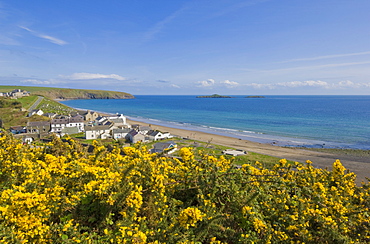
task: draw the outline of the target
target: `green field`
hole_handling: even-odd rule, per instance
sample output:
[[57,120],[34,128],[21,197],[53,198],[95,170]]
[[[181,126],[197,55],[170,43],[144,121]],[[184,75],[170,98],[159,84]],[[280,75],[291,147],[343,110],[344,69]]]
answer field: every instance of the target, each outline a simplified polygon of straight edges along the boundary
[[93,90],[83,89],[56,88],[48,87],[44,87],[22,86],[0,86],[0,92],[9,92],[15,89],[19,89],[29,91],[33,95],[39,95],[53,99],[127,99],[134,98],[134,96],[128,93],[116,91]]

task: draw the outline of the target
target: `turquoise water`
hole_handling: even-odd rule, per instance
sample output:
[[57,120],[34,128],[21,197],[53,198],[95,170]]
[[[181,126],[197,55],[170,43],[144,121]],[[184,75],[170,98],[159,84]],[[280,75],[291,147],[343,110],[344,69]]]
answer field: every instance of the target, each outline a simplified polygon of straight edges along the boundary
[[71,100],[62,102],[72,107],[112,113],[122,113],[132,119],[143,121],[148,123],[208,132],[218,134],[265,143],[271,143],[284,146],[298,146],[336,148],[347,148],[370,149],[370,96],[267,96],[263,98],[245,98],[239,95],[232,98],[196,98],[196,96],[142,96],[127,100]]

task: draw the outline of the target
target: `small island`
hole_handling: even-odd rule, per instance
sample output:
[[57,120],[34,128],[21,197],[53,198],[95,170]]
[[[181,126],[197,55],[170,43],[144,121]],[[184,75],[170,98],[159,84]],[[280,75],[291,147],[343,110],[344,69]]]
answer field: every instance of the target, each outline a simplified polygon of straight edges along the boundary
[[195,98],[233,98],[231,96],[227,96],[215,94],[211,95],[205,96],[198,96]]
[[246,96],[246,98],[266,98],[263,96]]

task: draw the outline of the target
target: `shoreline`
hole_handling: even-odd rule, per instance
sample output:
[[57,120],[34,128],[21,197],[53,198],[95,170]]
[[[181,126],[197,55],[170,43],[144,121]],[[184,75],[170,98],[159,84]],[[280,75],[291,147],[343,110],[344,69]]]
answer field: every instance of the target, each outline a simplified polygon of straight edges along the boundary
[[[333,163],[338,159],[340,160],[344,167],[357,175],[356,182],[358,184],[370,177],[370,156],[359,156],[352,154],[338,153],[338,151],[346,150],[348,149],[336,149],[330,152],[331,149],[321,149],[298,147],[284,147],[276,144],[263,142],[258,142],[226,135],[214,134],[207,132],[195,130],[177,125],[175,128],[167,125],[160,125],[152,123],[148,123],[148,121],[141,121],[131,117],[126,116],[128,124],[150,125],[154,130],[158,130],[162,132],[168,132],[173,135],[181,137],[234,148],[246,151],[272,156],[283,159],[305,163],[308,160],[312,161],[312,165],[315,167],[331,170]],[[94,111],[102,115],[116,115],[112,113],[101,111]],[[87,109],[75,108],[77,110],[85,110]],[[369,152],[370,150],[362,150]]]
[[235,138],[228,136],[213,134],[205,132],[191,130],[180,128],[175,128],[161,125],[151,124],[135,120],[131,118],[126,120],[128,124],[150,125],[152,129],[161,131],[162,132],[168,132],[172,135],[181,137],[210,143],[234,148],[247,151],[276,157],[304,163],[308,160],[312,161],[312,165],[319,168],[327,168],[331,170],[333,162],[338,159],[340,160],[344,167],[357,175],[356,182],[359,184],[367,179],[365,178],[370,176],[370,156],[358,156],[347,154],[333,153],[325,151],[308,150],[308,149],[293,147],[283,147],[266,143],[255,142],[247,140]]

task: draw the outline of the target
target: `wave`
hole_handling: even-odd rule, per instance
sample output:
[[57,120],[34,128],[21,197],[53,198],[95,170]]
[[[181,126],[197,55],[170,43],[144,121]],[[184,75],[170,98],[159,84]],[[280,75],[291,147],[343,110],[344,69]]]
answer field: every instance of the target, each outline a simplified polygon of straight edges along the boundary
[[127,116],[129,119],[151,124],[181,129],[204,132],[214,134],[226,136],[235,138],[257,142],[262,143],[266,143],[278,146],[289,147],[296,147],[319,148],[352,148],[353,146],[347,144],[308,139],[300,138],[293,138],[282,136],[267,134],[259,132],[244,130],[240,130],[228,128],[203,125],[198,125],[190,123],[170,121],[161,120],[157,119],[146,118],[139,116]]
[[[148,110],[147,106],[140,114],[140,106],[132,112],[137,114],[125,115],[130,119],[147,123],[194,131],[199,131],[253,141],[263,143],[270,143],[274,145],[285,146],[326,147],[324,148],[347,148],[370,149],[368,140],[362,140],[367,136],[362,136],[368,127],[361,129],[362,134],[359,135],[358,131],[350,130],[346,128],[353,128],[353,126],[336,125],[342,129],[340,135],[335,134],[331,131],[325,129],[326,124],[324,124],[325,120],[319,120],[321,128],[317,124],[315,128],[321,129],[322,134],[314,133],[307,133],[307,126],[312,127],[311,125],[300,125],[295,122],[277,126],[275,125],[281,122],[281,117],[266,117],[265,114],[261,114],[260,119],[256,121],[252,120],[247,121],[252,126],[259,123],[259,128],[266,131],[259,131],[249,128],[246,130],[240,122],[235,124],[231,118],[230,123],[226,123],[219,125],[216,124],[217,120],[213,120],[211,114],[207,114],[210,119],[208,126],[202,117],[201,121],[196,118],[189,118],[185,116],[177,116],[178,111],[177,108],[163,109],[157,111],[155,107],[153,112],[148,114]],[[100,106],[89,101],[85,106],[90,108],[95,107],[95,111],[100,110],[104,113],[108,113],[114,111],[125,111],[129,114],[129,110],[120,108],[117,104]],[[200,116],[199,110],[189,110],[188,108],[187,113],[191,114],[192,112],[196,115]],[[78,105],[72,107],[84,107],[74,101],[74,103],[68,102],[67,105],[71,104]],[[159,116],[166,116],[166,119],[157,118]],[[193,119],[193,122],[185,121],[189,119]],[[275,126],[266,126],[271,124],[272,122]],[[148,103],[143,103],[144,107]],[[280,129],[286,127],[288,129]],[[294,117],[286,117],[289,118],[296,118]]]

